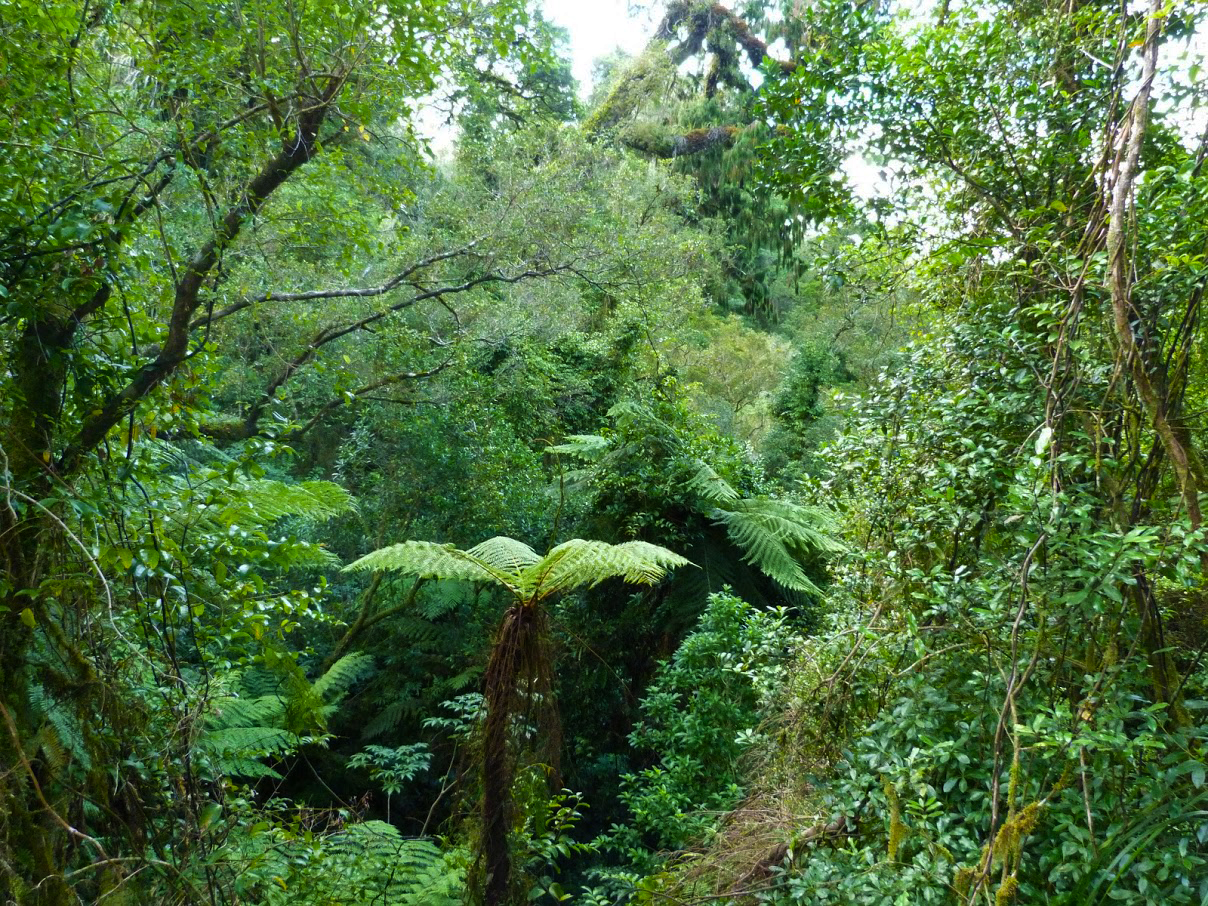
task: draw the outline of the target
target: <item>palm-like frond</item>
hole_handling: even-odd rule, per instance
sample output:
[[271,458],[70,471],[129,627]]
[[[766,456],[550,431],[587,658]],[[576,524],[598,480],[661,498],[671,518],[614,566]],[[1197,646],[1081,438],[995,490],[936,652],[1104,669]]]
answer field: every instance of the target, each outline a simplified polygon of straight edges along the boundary
[[688,488],[709,503],[716,505],[721,505],[741,499],[739,493],[709,465],[702,461],[698,469],[688,484]]
[[449,579],[476,582],[496,582],[514,590],[517,577],[493,567],[469,552],[457,549],[453,545],[411,540],[379,549],[368,554],[345,567],[345,571],[364,570],[382,570],[398,572],[418,578]]
[[323,699],[340,699],[353,684],[373,671],[373,659],[370,655],[362,653],[351,653],[340,658],[321,676],[315,680],[311,691]]
[[291,515],[319,522],[347,512],[354,508],[354,500],[347,490],[332,482],[312,481],[291,484],[269,480],[261,480],[247,484],[213,517],[222,524],[246,524],[269,525]]
[[615,545],[603,542],[573,539],[555,547],[543,558],[524,572],[520,579],[527,592],[537,592],[540,597],[581,587],[591,587],[610,578],[620,578],[635,584],[654,584],[664,577],[670,569],[691,564],[688,560],[662,547],[638,540]]
[[546,448],[546,452],[572,456],[589,461],[594,461],[600,458],[611,446],[611,442],[606,438],[596,435],[568,435],[564,443],[550,446]]
[[748,498],[730,502],[713,510],[709,515],[714,521],[725,526],[729,537],[746,555],[744,559],[787,588],[816,594],[820,591],[805,574],[801,565],[802,557],[815,553],[836,552],[842,548],[827,531],[832,524],[828,515],[819,509],[767,498]]
[[486,564],[495,570],[517,576],[526,568],[539,561],[540,557],[532,548],[520,541],[504,536],[495,536],[467,550],[466,553]]

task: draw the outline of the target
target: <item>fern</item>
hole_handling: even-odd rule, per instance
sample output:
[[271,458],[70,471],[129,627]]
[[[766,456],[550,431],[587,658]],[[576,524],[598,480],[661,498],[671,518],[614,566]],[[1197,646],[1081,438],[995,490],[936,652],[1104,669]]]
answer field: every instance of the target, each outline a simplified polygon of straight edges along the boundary
[[322,676],[315,680],[312,689],[315,694],[325,699],[340,699],[353,684],[367,676],[373,670],[373,660],[370,655],[362,653],[353,653],[340,657]]
[[457,851],[445,853],[429,840],[404,838],[392,824],[372,820],[346,826],[336,832],[319,835],[297,835],[281,828],[257,834],[240,831],[235,835],[224,854],[238,873],[235,885],[241,900],[277,906],[462,906],[465,893],[465,861]]
[[288,517],[300,517],[308,520],[321,521],[343,514],[353,509],[353,499],[345,489],[333,483],[318,481],[289,484],[268,479],[247,483],[238,489],[239,493],[211,517],[223,525],[242,524],[268,526]]
[[704,462],[699,462],[699,467],[688,483],[688,488],[694,493],[709,503],[720,505],[740,500],[740,494],[714,470],[711,466]]
[[664,548],[641,541],[635,541],[614,545],[603,542],[574,539],[554,548],[541,560],[527,569],[520,577],[521,588],[537,591],[545,587],[565,591],[581,587],[591,587],[611,578],[620,578],[630,583],[653,585],[664,577],[670,569],[690,564],[688,560]]
[[[606,438],[590,435],[573,435],[563,444],[548,448],[553,452],[572,455],[591,464],[585,476],[612,468],[618,458],[648,455],[651,444],[663,450],[690,474],[684,485],[698,511],[725,528],[729,540],[738,548],[744,560],[784,589],[816,595],[820,591],[807,576],[803,564],[815,555],[837,552],[842,549],[834,538],[834,522],[823,510],[764,497],[745,497],[708,463],[693,455],[674,427],[634,400],[616,404],[609,412],[621,435],[636,438],[620,449]],[[696,577],[683,576],[676,583],[717,590],[707,576],[703,587]],[[737,584],[744,584],[736,574],[728,578]],[[717,561],[709,565],[716,571]]]
[[312,684],[291,659],[278,664],[278,672],[260,671],[235,672],[228,677],[228,693],[215,697],[198,742],[199,749],[208,754],[218,772],[237,777],[279,777],[276,771],[260,760],[285,758],[306,744],[326,741],[326,722],[351,685],[364,677],[372,668],[372,658],[364,654],[350,654],[340,659]]
[[513,575],[519,574],[522,570],[536,563],[541,557],[527,545],[514,539],[502,536],[496,536],[469,549],[467,553],[496,571]]
[[569,435],[564,443],[547,447],[546,451],[552,453],[573,456],[591,462],[597,461],[612,446],[607,438],[595,435]]
[[367,570],[389,570],[420,578],[438,578],[477,582],[502,582],[501,573],[467,551],[458,550],[453,545],[422,541],[408,541],[383,548],[364,556],[346,567],[344,571]]
[[74,761],[86,770],[91,770],[92,762],[83,728],[78,717],[69,709],[47,694],[41,685],[35,684],[30,687],[29,700],[36,714],[45,722],[38,732],[37,740],[48,760],[54,767],[61,770]]
[[730,538],[745,553],[744,560],[754,565],[775,581],[788,588],[820,595],[819,589],[805,574],[801,565],[801,559],[813,552],[835,552],[841,548],[825,530],[830,524],[829,518],[819,510],[787,502],[764,498],[745,498],[713,509],[709,515],[719,524],[724,525]]
[[[513,596],[513,603],[505,612],[485,671],[486,713],[483,742],[483,827],[481,851],[488,880],[485,895],[488,902],[502,901],[507,895],[511,867],[507,838],[514,759],[509,757],[511,717],[520,698],[545,699],[548,720],[553,724],[551,667],[543,602],[553,595],[616,577],[635,583],[652,584],[664,577],[669,569],[689,563],[686,559],[662,547],[637,541],[617,545],[577,539],[559,545],[540,558],[525,544],[497,536],[467,551],[428,542],[411,541],[381,549],[358,560],[345,569],[390,569],[419,578],[489,580],[503,587]],[[556,732],[549,732],[545,739],[556,739]]]

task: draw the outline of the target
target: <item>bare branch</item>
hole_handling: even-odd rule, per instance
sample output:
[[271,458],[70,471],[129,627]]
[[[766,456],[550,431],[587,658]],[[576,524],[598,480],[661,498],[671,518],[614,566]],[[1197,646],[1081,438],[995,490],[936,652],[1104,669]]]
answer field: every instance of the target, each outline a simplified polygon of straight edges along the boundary
[[210,238],[196,254],[177,283],[166,336],[155,359],[142,367],[124,388],[110,397],[85,421],[76,437],[66,448],[55,465],[60,474],[70,473],[78,466],[83,456],[96,447],[104,438],[150,391],[174,372],[189,356],[190,323],[198,306],[203,282],[238,236],[244,223],[258,212],[270,196],[319,151],[318,135],[327,113],[344,84],[344,76],[330,78],[325,90],[301,117],[296,132],[286,140],[279,153],[247,184],[237,200],[220,220]]
[[468,254],[481,242],[481,237],[456,249],[432,255],[410,266],[380,285],[375,287],[343,288],[297,292],[269,292],[239,300],[217,311],[209,312],[190,323],[190,330],[197,330],[258,304],[270,301],[283,302],[310,301],[343,298],[370,298],[387,294],[403,285],[418,272],[437,263]]

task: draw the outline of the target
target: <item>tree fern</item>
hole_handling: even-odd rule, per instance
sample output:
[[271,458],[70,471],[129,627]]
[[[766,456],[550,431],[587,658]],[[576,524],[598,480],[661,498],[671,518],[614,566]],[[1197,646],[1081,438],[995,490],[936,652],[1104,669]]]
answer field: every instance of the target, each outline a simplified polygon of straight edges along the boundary
[[740,500],[741,495],[708,464],[704,462],[699,462],[697,470],[688,484],[689,488],[703,500],[716,505],[720,505]]
[[620,578],[629,583],[652,585],[662,579],[670,569],[690,564],[688,560],[664,548],[640,540],[615,545],[604,542],[574,539],[556,547],[518,577],[522,589],[540,594],[543,589],[566,591],[581,587],[591,587],[611,578]]
[[516,575],[522,572],[525,568],[537,563],[540,557],[531,547],[517,540],[503,536],[495,536],[467,550],[467,554],[486,564],[491,568],[505,574]]
[[671,569],[688,563],[687,559],[656,545],[636,541],[618,545],[575,539],[557,546],[542,557],[520,541],[496,536],[466,551],[430,542],[409,541],[373,552],[345,568],[350,570],[387,569],[420,578],[440,578],[490,582],[505,588],[514,600],[504,615],[489,658],[485,678],[486,717],[483,740],[483,818],[482,849],[488,902],[503,902],[509,889],[511,868],[508,840],[511,824],[511,789],[515,760],[511,751],[513,717],[534,706],[543,708],[548,732],[539,735],[550,748],[549,763],[556,762],[558,733],[553,705],[552,666],[547,634],[548,620],[543,603],[556,594],[615,578],[638,584],[655,584]]
[[373,660],[371,656],[361,653],[351,653],[339,659],[321,676],[315,680],[312,688],[315,694],[333,703],[338,701],[354,683],[362,679],[373,670]]
[[[842,549],[835,539],[833,519],[821,509],[766,497],[743,496],[708,463],[690,454],[674,428],[639,403],[629,401],[614,406],[610,413],[620,428],[637,427],[641,436],[657,443],[673,454],[690,475],[685,484],[697,510],[725,528],[729,539],[741,551],[743,560],[786,589],[813,594],[820,592],[806,574],[804,564],[816,555],[836,552]],[[615,456],[625,452],[606,438],[593,435],[572,435],[565,443],[548,448],[553,452],[575,456],[601,469],[609,465],[609,451]],[[694,582],[692,577],[680,581]]]
[[292,484],[269,480],[259,480],[245,483],[227,504],[212,515],[215,520],[226,525],[237,524],[267,526],[287,517],[297,517],[320,522],[345,513],[353,509],[353,499],[347,490],[332,482],[314,481]]
[[710,511],[709,516],[727,529],[728,536],[744,553],[744,559],[757,567],[776,582],[790,589],[819,594],[817,587],[806,575],[802,567],[802,560],[815,552],[834,552],[841,548],[824,529],[832,524],[826,514],[816,509],[770,498],[745,498],[731,501]]
[[607,438],[596,435],[568,435],[562,444],[548,446],[547,451],[552,453],[573,456],[591,462],[597,461],[600,457],[610,449],[611,444]]

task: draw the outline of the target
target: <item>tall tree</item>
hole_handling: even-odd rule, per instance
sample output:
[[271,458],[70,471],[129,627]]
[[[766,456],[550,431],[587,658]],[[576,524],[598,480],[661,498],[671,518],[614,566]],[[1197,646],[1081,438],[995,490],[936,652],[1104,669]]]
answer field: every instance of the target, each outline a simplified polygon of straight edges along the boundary
[[[525,54],[525,10],[520,2],[237,4],[64,3],[49,7],[9,0],[0,6],[5,50],[0,100],[8,128],[0,152],[7,183],[0,195],[0,297],[6,300],[0,349],[4,408],[4,504],[0,509],[0,560],[6,573],[0,592],[0,764],[0,884],[11,901],[58,904],[76,901],[66,878],[71,861],[106,861],[106,848],[61,816],[73,793],[36,753],[31,691],[46,686],[64,694],[82,715],[104,712],[104,679],[72,635],[94,624],[96,600],[108,592],[91,551],[65,521],[78,483],[134,442],[137,429],[158,421],[186,433],[195,428],[183,385],[204,383],[215,323],[254,305],[229,284],[230,275],[260,253],[253,241],[259,223],[283,196],[304,197],[331,175],[324,167],[380,130],[407,129],[418,101],[463,59],[485,44],[508,44]],[[291,301],[388,294],[418,270],[412,264],[381,285],[295,293]],[[68,603],[54,585],[78,563],[96,575],[89,592]]]

